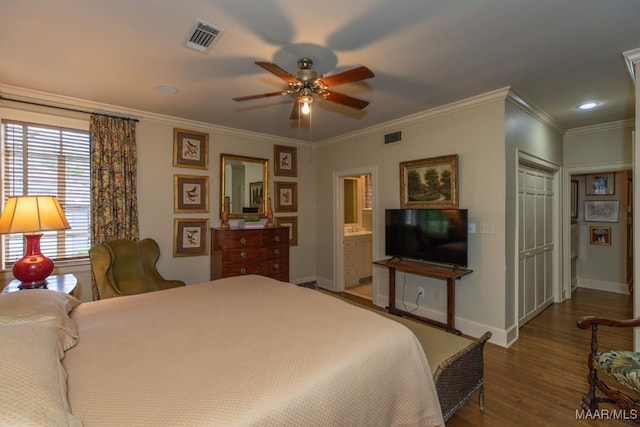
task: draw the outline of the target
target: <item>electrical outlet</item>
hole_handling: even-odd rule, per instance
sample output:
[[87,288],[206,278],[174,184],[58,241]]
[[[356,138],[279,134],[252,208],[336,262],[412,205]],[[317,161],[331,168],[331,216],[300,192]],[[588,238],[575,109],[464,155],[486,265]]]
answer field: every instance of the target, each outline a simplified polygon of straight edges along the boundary
[[424,288],[425,287],[419,287],[418,290],[418,298],[424,298],[425,293]]

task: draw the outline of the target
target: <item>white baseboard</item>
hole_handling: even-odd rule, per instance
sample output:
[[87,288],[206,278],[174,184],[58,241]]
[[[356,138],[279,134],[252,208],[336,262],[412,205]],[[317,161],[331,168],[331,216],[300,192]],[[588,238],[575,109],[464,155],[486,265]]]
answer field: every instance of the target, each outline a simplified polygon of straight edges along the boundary
[[629,294],[628,287],[627,283],[621,283],[604,281],[586,278],[578,278],[578,287],[599,290],[617,293],[625,294]]
[[[478,338],[488,331],[492,332],[492,336],[488,342],[504,347],[508,347],[516,341],[518,335],[513,333],[518,330],[515,326],[512,331],[503,330],[489,326],[457,316],[455,318],[455,327],[465,335]],[[425,308],[418,308],[413,314],[434,320],[442,323],[446,323],[446,313],[431,309]],[[379,306],[384,307],[388,307],[388,296],[377,294]],[[415,306],[407,302],[407,307],[410,311]]]

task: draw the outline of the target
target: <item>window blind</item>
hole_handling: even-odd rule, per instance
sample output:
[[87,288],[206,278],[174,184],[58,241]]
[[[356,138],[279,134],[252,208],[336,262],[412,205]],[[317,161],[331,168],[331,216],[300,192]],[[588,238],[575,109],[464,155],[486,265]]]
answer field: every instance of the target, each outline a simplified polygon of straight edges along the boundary
[[[55,260],[62,260],[88,256],[90,245],[90,137],[86,130],[81,130],[7,120],[3,120],[3,207],[9,196],[32,195],[56,195],[71,227],[69,230],[44,232],[41,242],[41,250],[44,255]],[[2,255],[3,267],[7,268],[24,255],[24,240],[21,234],[4,235]]]
[[368,174],[364,176],[364,200],[363,209],[368,210],[372,210],[373,204],[373,190],[372,175]]

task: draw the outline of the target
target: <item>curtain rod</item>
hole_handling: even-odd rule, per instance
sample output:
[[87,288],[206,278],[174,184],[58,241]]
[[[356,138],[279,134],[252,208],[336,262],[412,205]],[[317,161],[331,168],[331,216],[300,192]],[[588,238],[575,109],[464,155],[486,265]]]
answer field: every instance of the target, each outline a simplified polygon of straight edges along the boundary
[[63,107],[30,101],[8,98],[0,94],[0,100],[4,100],[14,102],[46,107],[59,109],[69,111],[89,114],[93,114],[101,116],[116,118],[133,121],[138,123],[140,119],[114,114],[94,112],[66,107]]

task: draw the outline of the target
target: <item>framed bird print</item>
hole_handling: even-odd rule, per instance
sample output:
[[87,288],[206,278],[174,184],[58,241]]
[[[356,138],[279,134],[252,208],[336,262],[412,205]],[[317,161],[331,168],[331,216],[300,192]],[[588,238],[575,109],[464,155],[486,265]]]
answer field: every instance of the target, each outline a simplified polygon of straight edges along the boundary
[[179,213],[205,213],[209,212],[209,176],[181,175],[174,175],[174,212]]
[[208,255],[208,246],[207,242],[209,229],[209,220],[205,218],[201,219],[193,219],[174,219],[174,251],[173,256],[178,257],[193,256]]
[[174,146],[173,165],[176,167],[203,169],[208,169],[208,156],[209,134],[205,133],[192,131],[176,128],[174,128]]
[[278,145],[274,145],[274,176],[284,176],[297,177],[297,148],[293,147]]

